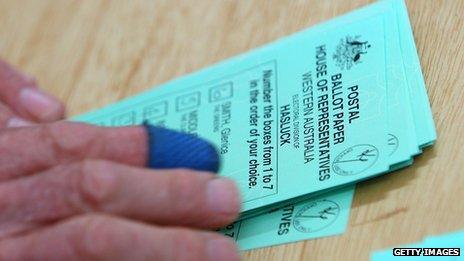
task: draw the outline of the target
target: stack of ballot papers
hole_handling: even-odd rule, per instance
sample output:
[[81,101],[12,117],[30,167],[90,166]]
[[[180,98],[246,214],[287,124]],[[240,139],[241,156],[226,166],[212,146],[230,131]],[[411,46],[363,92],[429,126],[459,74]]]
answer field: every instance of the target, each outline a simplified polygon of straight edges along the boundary
[[140,125],[144,121],[200,136],[215,144],[223,160],[219,175],[235,180],[241,192],[243,201],[240,220],[220,231],[234,238],[242,249],[248,249],[342,233],[346,228],[355,183],[413,164],[413,157],[436,140],[434,124],[405,3],[400,0],[389,0],[375,3],[202,70],[169,82],[136,96],[79,117],[74,120],[106,126]]
[[464,260],[462,252],[464,249],[464,230],[460,231],[438,236],[431,236],[420,242],[413,244],[402,246],[381,251],[374,252],[371,257],[371,261],[404,260],[431,260],[429,259],[438,260],[447,260],[451,261]]

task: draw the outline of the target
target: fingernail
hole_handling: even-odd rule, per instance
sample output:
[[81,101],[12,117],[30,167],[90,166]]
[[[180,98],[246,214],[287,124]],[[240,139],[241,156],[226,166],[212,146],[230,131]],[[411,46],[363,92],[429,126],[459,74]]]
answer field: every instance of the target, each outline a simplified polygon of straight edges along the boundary
[[209,206],[213,211],[217,213],[228,214],[237,214],[240,209],[240,199],[238,190],[234,182],[231,180],[223,178],[218,178],[212,180],[208,182],[207,187],[207,194]]
[[21,103],[28,112],[32,115],[38,119],[46,121],[52,121],[60,119],[63,113],[63,109],[60,103],[54,98],[45,93],[38,89],[30,87],[26,87],[21,90],[19,95],[19,99]]
[[240,260],[240,256],[238,252],[238,250],[235,244],[230,239],[226,238],[215,238],[208,241],[207,250],[208,260],[226,260],[235,261]]
[[150,168],[160,169],[177,168],[186,168],[201,171],[206,171],[216,173],[219,169],[220,162],[218,154],[214,146],[204,139],[188,134],[160,127],[145,124],[149,139],[148,141],[149,145],[149,158],[148,162]]
[[34,124],[34,123],[17,117],[13,117],[9,119],[6,124],[6,127],[21,127],[30,126]]

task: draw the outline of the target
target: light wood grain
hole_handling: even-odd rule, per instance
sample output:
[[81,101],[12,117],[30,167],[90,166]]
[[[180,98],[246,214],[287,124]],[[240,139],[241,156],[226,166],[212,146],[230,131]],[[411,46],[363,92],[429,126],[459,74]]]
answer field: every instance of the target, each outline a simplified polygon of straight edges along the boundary
[[[277,39],[370,2],[365,0],[295,1],[270,0],[242,1],[197,0],[183,1],[122,1],[0,0],[0,56],[29,73],[36,76],[41,85],[67,103],[70,115],[75,115],[137,93],[150,87]],[[301,259],[324,260],[349,260],[368,259],[371,251],[394,245],[418,241],[429,234],[437,234],[464,228],[464,108],[464,28],[464,1],[458,0],[412,0],[407,2],[438,133],[438,142],[417,159],[412,167],[358,185],[347,231],[344,235],[246,252],[243,257],[250,260],[296,260]]]

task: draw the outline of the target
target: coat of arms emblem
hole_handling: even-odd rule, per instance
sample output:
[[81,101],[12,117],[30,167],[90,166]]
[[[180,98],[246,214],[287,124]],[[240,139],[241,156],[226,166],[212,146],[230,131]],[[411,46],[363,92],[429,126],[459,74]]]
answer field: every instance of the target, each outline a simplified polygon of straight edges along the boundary
[[345,70],[350,70],[354,65],[362,62],[362,56],[367,54],[367,50],[372,46],[366,41],[361,41],[359,36],[351,37],[353,36],[347,36],[342,38],[337,46],[335,53],[333,54],[333,58],[337,66],[342,70],[347,69]]

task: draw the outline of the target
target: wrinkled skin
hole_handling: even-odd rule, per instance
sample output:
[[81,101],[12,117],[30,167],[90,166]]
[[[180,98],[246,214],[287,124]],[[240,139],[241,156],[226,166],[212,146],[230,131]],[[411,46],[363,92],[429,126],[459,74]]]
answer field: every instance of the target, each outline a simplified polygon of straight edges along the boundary
[[233,241],[210,230],[229,224],[236,218],[240,209],[240,201],[237,189],[232,181],[211,174],[182,169],[174,170],[152,170],[145,168],[147,155],[146,133],[143,127],[105,128],[75,123],[60,122],[65,116],[64,106],[55,98],[41,91],[33,79],[20,73],[0,59],[0,210],[0,260],[238,260],[239,256]]

